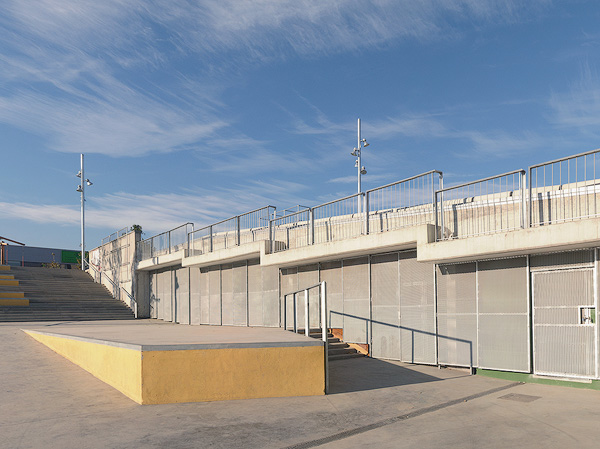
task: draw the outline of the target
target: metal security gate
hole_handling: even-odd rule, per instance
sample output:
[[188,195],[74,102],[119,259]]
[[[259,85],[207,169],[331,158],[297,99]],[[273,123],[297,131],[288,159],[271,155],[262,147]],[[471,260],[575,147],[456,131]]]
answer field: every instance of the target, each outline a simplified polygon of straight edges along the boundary
[[561,265],[555,261],[550,261],[546,269],[532,270],[533,309],[534,369],[534,374],[588,378],[597,378],[596,317],[596,290],[595,259],[589,250],[580,262],[588,266],[577,266],[565,263]]

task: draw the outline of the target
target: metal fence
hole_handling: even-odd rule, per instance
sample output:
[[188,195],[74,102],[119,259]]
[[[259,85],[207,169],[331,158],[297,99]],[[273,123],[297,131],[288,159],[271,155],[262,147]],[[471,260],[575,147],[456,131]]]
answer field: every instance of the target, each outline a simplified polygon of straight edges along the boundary
[[256,241],[269,239],[269,222],[276,212],[275,206],[266,206],[261,208],[239,215],[218,222],[194,231],[190,232],[187,237],[191,254],[197,255]]
[[276,252],[309,245],[311,240],[311,231],[310,227],[311,219],[311,212],[310,208],[298,212],[294,212],[271,220],[269,228],[270,229],[271,251]]
[[315,244],[341,240],[359,236],[365,233],[365,214],[360,211],[364,209],[365,196],[362,192],[322,204],[311,209],[311,219],[312,237],[309,244]]
[[125,227],[118,231],[117,231],[102,239],[102,245],[106,245],[105,244],[113,241],[131,232],[129,228]]
[[367,233],[385,232],[403,227],[435,222],[435,216],[434,200],[436,190],[443,189],[443,175],[441,171],[433,170],[428,172],[400,181],[370,190],[366,192],[366,208],[369,212],[369,218],[366,222]]
[[600,149],[595,150],[535,165],[529,167],[529,220],[530,226],[540,226],[596,216],[600,215],[600,211],[598,195],[600,188],[597,176],[600,176]]
[[139,255],[138,260],[145,260],[154,257],[166,254],[174,253],[187,248],[188,246],[188,233],[193,230],[194,224],[189,222],[170,230],[141,241],[139,244]]
[[440,211],[436,215],[436,228],[439,224],[441,229],[437,239],[442,240],[453,239],[512,230],[525,227],[526,208],[525,193],[525,170],[518,170],[435,191],[435,207]]

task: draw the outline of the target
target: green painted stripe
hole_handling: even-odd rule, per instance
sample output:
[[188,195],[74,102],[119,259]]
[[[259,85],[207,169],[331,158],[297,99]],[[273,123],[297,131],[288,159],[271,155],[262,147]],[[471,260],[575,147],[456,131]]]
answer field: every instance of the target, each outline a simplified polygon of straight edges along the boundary
[[534,377],[532,374],[498,371],[483,369],[477,369],[475,374],[489,377],[506,380],[527,383],[533,383],[549,385],[561,386],[585,389],[600,390],[600,381],[596,380],[592,380],[591,383],[555,379],[551,378],[546,378]]

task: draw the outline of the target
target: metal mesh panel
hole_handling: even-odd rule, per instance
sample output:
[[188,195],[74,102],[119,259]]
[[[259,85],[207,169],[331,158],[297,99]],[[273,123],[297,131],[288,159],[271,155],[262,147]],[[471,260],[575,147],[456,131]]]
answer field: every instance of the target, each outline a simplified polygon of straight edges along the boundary
[[264,326],[263,313],[262,275],[262,270],[258,260],[250,260],[248,263],[248,302],[249,326]]
[[[286,297],[284,296],[290,293],[298,290],[298,267],[294,267],[288,268],[281,269],[281,287],[282,307],[286,306],[287,326],[292,328],[294,319],[293,296],[291,294]],[[298,313],[298,327],[301,320],[300,316]],[[296,303],[300,304],[299,298]]]
[[177,323],[186,324],[190,324],[190,307],[189,284],[189,268],[179,268],[173,271],[174,277],[174,299],[176,315],[174,318]]
[[375,256],[371,257],[371,284],[372,306],[372,345],[371,352],[373,357],[400,360],[401,354],[400,334],[399,297],[398,266],[398,253]]
[[190,270],[190,324],[195,325],[201,325],[201,318],[200,314],[201,306],[201,297],[200,274],[200,269],[195,267],[191,267]]
[[247,300],[247,270],[245,261],[244,262],[234,264],[233,271],[233,324],[239,326],[247,326],[247,309],[248,305]]
[[478,263],[478,307],[479,315],[478,348],[478,366],[482,368],[529,372],[529,350],[528,337],[529,333],[527,271],[527,263],[526,258],[517,258],[482,262]]
[[219,266],[215,266],[209,268],[209,322],[212,325],[222,325],[221,318],[221,272]]
[[321,264],[320,275],[320,280],[326,282],[327,290],[327,294],[328,326],[331,328],[343,328],[343,304],[342,281],[342,274],[341,261],[335,261],[333,262],[326,262]]
[[263,297],[263,309],[264,327],[278,327],[279,325],[280,302],[279,297],[279,271],[277,267],[273,266],[269,267],[262,267]]
[[201,268],[200,271],[200,323],[205,325],[210,323],[210,292],[209,287],[210,285],[209,272],[208,268]]
[[370,302],[369,295],[368,257],[344,260],[342,268],[343,282],[344,318],[344,341],[364,344],[368,343],[368,329]]
[[401,357],[403,361],[414,363],[436,363],[435,345],[434,294],[434,277],[432,264],[421,263],[416,261],[416,252],[400,253],[399,261],[400,279],[400,329],[402,348]]
[[225,264],[221,266],[221,308],[222,325],[234,325],[234,314],[233,310],[234,306],[233,301],[233,270],[231,264]]
[[150,307],[150,318],[154,318],[154,319],[158,318],[158,312],[159,300],[158,298],[160,294],[158,289],[157,276],[157,272],[152,272],[149,276],[149,285]]
[[172,274],[170,268],[165,271],[159,272],[159,285],[161,293],[160,299],[159,314],[159,318],[168,321],[172,321],[173,317],[172,310],[173,305],[172,290]]
[[[303,266],[298,268],[298,289],[306,288],[318,284],[319,280],[319,270],[318,265],[313,265]],[[319,326],[320,317],[319,296],[319,289],[315,288],[310,290],[309,291],[309,303],[310,307],[309,314],[311,328],[315,328]],[[299,304],[301,304],[301,318],[302,328],[304,328],[304,292],[300,293],[301,299]]]
[[578,269],[557,271],[537,272],[533,274],[534,322],[534,371],[539,374],[567,375],[585,377],[595,377],[596,354],[595,339],[595,325],[580,324],[579,306],[594,306],[593,269]]
[[530,267],[531,271],[567,268],[573,265],[593,265],[593,252],[590,250],[584,250],[582,251],[577,251],[556,253],[536,256],[531,256],[530,261]]
[[442,266],[438,266],[438,349],[439,363],[443,364],[463,366],[477,366],[476,354],[477,340],[476,289],[475,263]]

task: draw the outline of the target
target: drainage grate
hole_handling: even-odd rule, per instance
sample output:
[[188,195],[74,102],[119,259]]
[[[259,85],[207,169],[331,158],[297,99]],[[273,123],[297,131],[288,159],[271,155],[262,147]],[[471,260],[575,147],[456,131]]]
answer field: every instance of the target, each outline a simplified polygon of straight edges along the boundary
[[511,400],[514,401],[526,403],[532,402],[541,398],[538,396],[534,396],[521,394],[511,393],[506,395],[499,397],[499,399]]

